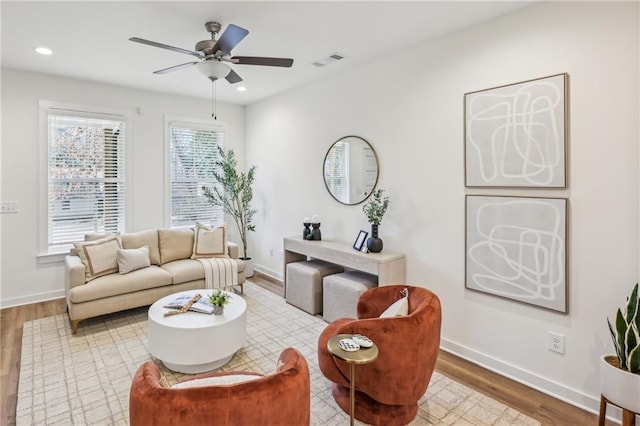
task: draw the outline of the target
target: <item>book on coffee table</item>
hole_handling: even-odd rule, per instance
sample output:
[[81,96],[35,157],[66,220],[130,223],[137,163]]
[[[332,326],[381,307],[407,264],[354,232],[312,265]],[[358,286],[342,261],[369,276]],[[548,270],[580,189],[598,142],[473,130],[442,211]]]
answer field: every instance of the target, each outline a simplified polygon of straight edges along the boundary
[[[188,311],[190,311],[207,314],[212,314],[214,310],[213,306],[210,302],[207,297],[202,297],[192,304]],[[164,305],[165,308],[176,309],[181,309],[191,300],[193,296],[185,295],[178,296],[166,305]]]

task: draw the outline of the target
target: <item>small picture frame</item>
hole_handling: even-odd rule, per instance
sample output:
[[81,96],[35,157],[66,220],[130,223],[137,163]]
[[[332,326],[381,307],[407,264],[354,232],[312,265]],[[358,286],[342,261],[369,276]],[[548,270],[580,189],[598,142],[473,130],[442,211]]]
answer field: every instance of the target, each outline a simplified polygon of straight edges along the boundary
[[368,232],[363,230],[360,230],[358,235],[353,245],[353,248],[358,251],[361,251],[367,238],[368,234]]

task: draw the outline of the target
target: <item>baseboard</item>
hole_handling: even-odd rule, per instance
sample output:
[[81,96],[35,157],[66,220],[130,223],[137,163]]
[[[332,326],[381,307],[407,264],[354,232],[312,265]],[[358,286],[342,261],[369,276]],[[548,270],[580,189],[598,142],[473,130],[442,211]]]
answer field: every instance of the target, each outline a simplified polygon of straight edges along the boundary
[[31,304],[41,302],[63,298],[66,296],[64,290],[59,290],[50,292],[42,293],[21,297],[9,299],[4,299],[0,301],[0,308],[6,308]]
[[283,273],[267,268],[262,265],[254,265],[254,270],[264,275],[266,275],[273,279],[281,281],[285,280],[284,279]]
[[[547,378],[543,377],[514,365],[505,362],[496,358],[455,342],[443,338],[440,345],[441,349],[496,373],[544,393],[558,399],[597,415],[599,411],[599,396],[595,397],[582,392]],[[621,418],[620,413],[614,411],[612,405],[607,411],[614,415],[609,416],[612,420]]]

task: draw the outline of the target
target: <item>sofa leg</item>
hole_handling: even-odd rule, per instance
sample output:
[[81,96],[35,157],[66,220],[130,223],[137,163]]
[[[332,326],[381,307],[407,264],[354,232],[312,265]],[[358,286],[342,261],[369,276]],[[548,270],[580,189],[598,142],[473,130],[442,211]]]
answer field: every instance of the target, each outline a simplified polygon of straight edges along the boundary
[[81,320],[70,320],[72,329],[72,334],[77,334],[78,328],[78,326]]
[[243,287],[244,283],[241,283],[239,284],[240,288],[240,293],[243,294],[244,294]]

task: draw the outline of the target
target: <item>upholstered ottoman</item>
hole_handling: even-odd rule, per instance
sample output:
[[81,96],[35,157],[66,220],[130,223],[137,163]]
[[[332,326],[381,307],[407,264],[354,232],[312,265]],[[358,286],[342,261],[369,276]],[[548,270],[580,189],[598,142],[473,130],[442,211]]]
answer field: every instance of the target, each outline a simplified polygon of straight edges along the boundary
[[329,323],[339,318],[357,318],[357,303],[360,296],[365,291],[378,285],[376,276],[358,271],[351,271],[327,276],[323,280],[323,319]]
[[323,278],[329,275],[339,273],[344,270],[341,266],[318,260],[296,262],[287,264],[286,295],[286,302],[295,306],[309,313],[314,315],[322,312],[323,308],[322,304],[323,300],[322,292],[323,282]]

